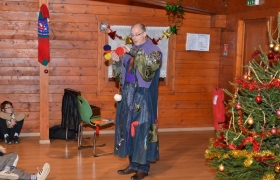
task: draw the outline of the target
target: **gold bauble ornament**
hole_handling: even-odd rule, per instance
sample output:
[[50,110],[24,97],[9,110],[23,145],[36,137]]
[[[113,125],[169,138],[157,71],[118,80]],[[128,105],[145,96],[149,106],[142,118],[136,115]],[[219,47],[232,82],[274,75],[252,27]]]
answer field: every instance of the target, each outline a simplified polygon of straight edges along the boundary
[[280,173],[280,165],[278,165],[280,164],[276,165],[274,169],[276,173]]
[[246,159],[243,164],[244,164],[245,167],[250,167],[253,162],[253,158],[250,158],[250,157]]
[[279,44],[278,44],[274,47],[274,51],[279,51]]
[[248,75],[250,76],[247,77],[249,81],[252,80],[252,76]]
[[270,48],[273,48],[274,46],[275,45],[271,42],[269,45]]
[[238,98],[238,94],[234,94],[234,98],[237,99]]
[[254,121],[252,117],[248,118],[248,124],[252,125],[253,123],[254,125]]
[[218,167],[218,169],[222,172],[223,172],[225,168],[223,164],[220,164]]

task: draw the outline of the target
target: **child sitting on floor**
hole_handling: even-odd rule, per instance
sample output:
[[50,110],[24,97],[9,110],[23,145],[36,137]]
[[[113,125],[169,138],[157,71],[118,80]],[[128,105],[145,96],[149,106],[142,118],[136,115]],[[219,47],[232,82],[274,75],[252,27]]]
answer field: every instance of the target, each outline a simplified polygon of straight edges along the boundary
[[34,180],[45,180],[50,171],[50,165],[47,163],[45,163],[42,169],[36,174],[31,174],[23,171],[16,168],[19,158],[17,153],[15,152],[7,154],[5,154],[6,152],[6,148],[5,148],[0,145],[0,179],[15,179]]
[[5,101],[1,103],[0,120],[0,130],[1,130],[0,134],[0,138],[4,139],[4,140],[6,144],[11,144],[13,140],[15,144],[19,144],[19,135],[22,128],[24,122],[25,114],[20,112],[15,112],[13,109],[13,104],[9,101]]

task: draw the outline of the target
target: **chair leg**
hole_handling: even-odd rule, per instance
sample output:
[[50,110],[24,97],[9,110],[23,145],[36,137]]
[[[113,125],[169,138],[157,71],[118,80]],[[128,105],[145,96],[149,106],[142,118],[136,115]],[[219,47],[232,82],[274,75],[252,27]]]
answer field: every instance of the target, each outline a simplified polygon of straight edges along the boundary
[[68,141],[68,128],[66,128],[66,141]]
[[81,147],[82,133],[82,122],[81,122],[78,127],[78,148],[80,151]]
[[94,147],[91,145],[83,146],[82,144],[82,140],[85,139],[91,139],[89,138],[83,138],[83,123],[82,121],[79,125],[78,130],[78,149],[80,150],[84,148]]
[[72,141],[76,141],[78,139],[74,138],[76,139],[68,139],[68,128],[66,128],[66,140],[67,142]]
[[105,155],[113,154],[113,152],[105,153],[97,154],[96,151],[96,147],[101,147],[106,146],[106,143],[98,145],[96,143],[96,132],[94,129],[93,147],[93,153],[94,157],[97,157]]

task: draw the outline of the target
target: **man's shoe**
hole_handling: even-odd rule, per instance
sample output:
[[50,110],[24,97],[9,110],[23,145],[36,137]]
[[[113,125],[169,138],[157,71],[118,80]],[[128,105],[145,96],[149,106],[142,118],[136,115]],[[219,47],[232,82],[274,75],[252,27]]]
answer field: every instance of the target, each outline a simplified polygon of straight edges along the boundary
[[129,174],[134,173],[138,172],[137,171],[133,169],[129,168],[129,165],[128,167],[122,170],[118,170],[118,174],[121,175]]
[[8,136],[4,138],[5,143],[7,144],[11,144],[11,140],[10,140],[9,136]]
[[148,173],[143,172],[141,171],[137,171],[135,175],[131,177],[131,180],[139,180],[144,179],[147,175],[148,177]]
[[45,163],[42,169],[38,171],[40,172],[37,173],[37,180],[45,180],[48,175],[50,171],[50,167],[49,163]]
[[17,179],[20,177],[18,175],[13,173],[10,171],[2,170],[4,171],[0,171],[0,178],[3,179]]
[[19,137],[18,136],[14,136],[14,140],[13,138],[15,144],[19,144]]

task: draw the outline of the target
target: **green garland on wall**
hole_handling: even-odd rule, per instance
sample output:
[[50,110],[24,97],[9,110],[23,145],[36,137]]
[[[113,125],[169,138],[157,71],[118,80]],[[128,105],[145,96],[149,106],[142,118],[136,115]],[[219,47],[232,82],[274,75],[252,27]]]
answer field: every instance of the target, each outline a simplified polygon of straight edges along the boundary
[[184,10],[181,4],[181,0],[178,0],[178,4],[176,5],[171,4],[167,4],[165,8],[167,13],[169,22],[173,24],[171,25],[170,26],[170,30],[173,34],[177,34],[177,31],[182,24],[183,23],[184,15]]

